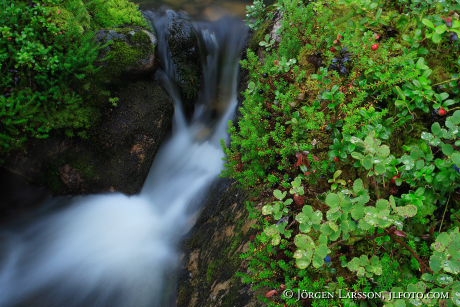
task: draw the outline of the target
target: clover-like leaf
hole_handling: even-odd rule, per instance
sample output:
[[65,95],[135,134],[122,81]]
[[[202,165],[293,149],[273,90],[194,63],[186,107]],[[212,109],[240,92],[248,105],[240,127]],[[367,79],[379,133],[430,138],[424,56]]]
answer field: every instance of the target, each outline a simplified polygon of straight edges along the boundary
[[282,192],[279,190],[277,189],[273,191],[273,195],[279,200],[283,200],[286,197],[287,193],[286,191]]
[[309,206],[310,205],[306,205],[302,208],[302,212],[299,213],[294,219],[300,223],[300,230],[305,233],[309,232],[312,226],[314,225],[318,225],[321,223],[323,216],[322,212],[318,210],[314,211],[313,212],[313,207]]
[[299,269],[303,269],[307,268],[310,264],[312,259],[313,254],[313,250],[305,250],[299,249],[295,251],[293,256],[296,260],[296,265]]
[[262,207],[262,214],[264,215],[268,215],[272,214],[273,210],[273,206],[271,204],[267,204]]
[[397,207],[394,207],[393,209],[396,213],[398,215],[405,218],[412,217],[416,215],[417,213],[417,207],[414,205],[410,205],[409,203],[409,205]]
[[305,234],[297,234],[294,239],[294,242],[296,246],[300,249],[307,250],[312,250],[315,248],[315,244],[312,238],[309,236]]

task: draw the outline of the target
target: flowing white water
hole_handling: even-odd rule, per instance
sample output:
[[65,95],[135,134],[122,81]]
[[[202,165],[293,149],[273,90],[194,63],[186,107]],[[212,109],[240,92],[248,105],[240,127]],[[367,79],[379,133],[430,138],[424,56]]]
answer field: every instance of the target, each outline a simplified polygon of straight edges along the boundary
[[[223,166],[223,154],[219,141],[226,138],[226,123],[232,117],[237,104],[236,97],[237,61],[244,37],[241,33],[243,28],[233,29],[227,21],[212,25],[196,24],[197,28],[204,36],[208,51],[207,60],[203,67],[205,78],[212,79],[206,83],[203,90],[210,90],[213,94],[202,93],[202,97],[210,97],[202,105],[190,123],[186,122],[180,107],[180,102],[172,84],[166,85],[176,104],[174,133],[170,141],[164,145],[157,156],[141,193],[131,197],[118,193],[77,197],[70,199],[54,199],[53,202],[65,202],[64,208],[42,217],[24,228],[5,230],[0,234],[0,307],[27,306],[59,307],[86,306],[134,307],[153,306],[172,306],[170,278],[178,264],[177,242],[191,227],[201,200],[210,184],[220,172]],[[216,103],[222,111],[214,120],[204,116]],[[221,62],[219,67],[208,64]],[[162,76],[167,81],[167,73]],[[227,26],[227,32],[221,32]],[[210,73],[216,78],[209,78]]]

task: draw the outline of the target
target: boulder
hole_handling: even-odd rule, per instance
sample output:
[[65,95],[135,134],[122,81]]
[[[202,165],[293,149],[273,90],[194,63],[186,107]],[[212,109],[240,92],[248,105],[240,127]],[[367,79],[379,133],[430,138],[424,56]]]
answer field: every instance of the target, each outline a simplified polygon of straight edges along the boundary
[[196,224],[183,244],[184,255],[183,260],[183,266],[180,276],[178,286],[177,307],[199,307],[232,306],[250,307],[263,306],[256,300],[254,291],[247,285],[243,284],[236,273],[245,270],[245,264],[240,258],[241,253],[247,251],[251,237],[255,233],[251,227],[254,222],[250,218],[244,203],[247,198],[246,193],[239,189],[235,183],[229,180],[221,179],[213,185],[205,202],[205,206],[201,215]]
[[158,56],[162,58],[163,68],[178,88],[186,109],[196,101],[200,89],[202,76],[201,57],[202,43],[197,31],[187,14],[170,10],[166,10],[163,14],[159,14],[151,12],[145,12],[145,16],[149,19],[154,26],[158,34]]
[[106,109],[99,123],[92,128],[88,139],[70,138],[63,136],[54,136],[44,140],[31,140],[24,150],[11,153],[4,163],[6,169],[23,177],[30,183],[46,187],[55,195],[72,194],[84,194],[116,191],[131,194],[139,192],[149,171],[155,155],[165,137],[169,134],[172,122],[173,106],[171,99],[158,84],[151,80],[138,80],[117,87],[111,93],[119,98],[117,105]]
[[100,60],[98,64],[102,67],[101,75],[105,81],[112,81],[120,76],[146,74],[153,72],[156,68],[155,53],[157,42],[156,36],[148,30],[137,27],[124,27],[126,28],[104,29],[97,32],[96,38],[99,43],[106,46],[101,52]]

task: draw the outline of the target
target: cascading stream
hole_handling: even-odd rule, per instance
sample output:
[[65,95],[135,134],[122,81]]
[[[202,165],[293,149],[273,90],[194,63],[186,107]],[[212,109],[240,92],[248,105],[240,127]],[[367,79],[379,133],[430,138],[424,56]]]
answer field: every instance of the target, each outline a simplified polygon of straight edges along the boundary
[[[226,124],[232,117],[237,104],[236,95],[238,61],[247,30],[241,23],[230,19],[223,19],[213,23],[199,23],[193,24],[204,42],[203,71],[204,79],[199,103],[191,120],[187,122],[183,113],[179,96],[167,68],[171,64],[166,55],[162,56],[164,71],[159,74],[176,105],[174,131],[171,140],[164,145],[157,156],[140,195],[128,196],[118,193],[53,199],[48,205],[61,208],[23,227],[4,230],[0,233],[0,307],[27,306],[59,307],[64,306],[107,306],[116,307],[171,306],[174,285],[170,284],[178,263],[177,243],[193,224],[201,200],[210,184],[220,172],[223,166],[223,154],[219,141],[226,138]],[[162,35],[161,16],[156,15],[156,30]]]

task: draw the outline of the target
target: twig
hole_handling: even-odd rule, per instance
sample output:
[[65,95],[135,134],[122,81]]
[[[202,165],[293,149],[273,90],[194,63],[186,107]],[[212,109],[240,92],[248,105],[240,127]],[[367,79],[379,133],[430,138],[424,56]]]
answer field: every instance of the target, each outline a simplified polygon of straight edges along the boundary
[[404,247],[414,256],[421,266],[422,273],[427,273],[425,272],[433,273],[433,272],[429,266],[423,261],[414,249],[413,249],[404,241],[392,233],[387,229],[385,229],[385,232],[390,235],[391,238],[398,243]]
[[453,81],[459,80],[460,78],[453,78],[451,79],[442,81],[438,83],[432,85],[432,86],[436,86],[439,85]]
[[440,226],[438,232],[441,232],[442,226],[445,218],[446,210],[447,212],[448,202],[449,204],[451,194],[450,193],[446,202],[444,210],[441,221]]

